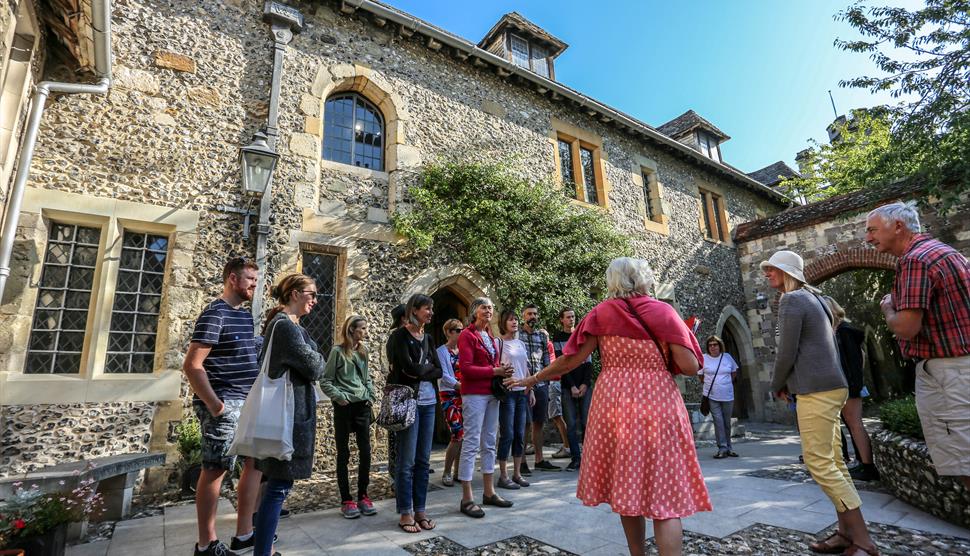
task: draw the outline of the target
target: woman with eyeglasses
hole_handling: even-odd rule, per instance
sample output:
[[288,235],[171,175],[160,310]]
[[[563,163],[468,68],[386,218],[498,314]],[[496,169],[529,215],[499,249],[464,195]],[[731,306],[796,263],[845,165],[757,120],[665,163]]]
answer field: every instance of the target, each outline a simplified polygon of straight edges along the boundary
[[451,440],[446,451],[444,471],[442,477],[442,484],[450,487],[454,485],[454,476],[457,472],[458,460],[464,434],[462,412],[461,385],[461,376],[459,368],[458,338],[463,329],[461,321],[457,319],[450,319],[442,326],[447,341],[436,349],[442,372],[442,378],[438,380],[439,392],[439,399],[444,417],[448,424],[451,435]]
[[293,387],[294,405],[292,436],[294,451],[289,461],[268,458],[257,461],[256,466],[268,480],[256,517],[254,548],[254,556],[268,556],[273,553],[272,548],[281,508],[295,480],[309,478],[312,474],[316,431],[316,396],[312,384],[324,375],[325,361],[307,330],[299,324],[300,318],[310,313],[317,301],[317,289],[314,279],[302,274],[292,274],[283,278],[272,290],[272,295],[279,304],[269,312],[263,332],[267,339],[262,346],[260,363],[270,349],[268,371],[270,378],[278,378],[286,372]]
[[704,356],[704,367],[698,372],[703,388],[703,395],[708,397],[711,415],[715,426],[715,432],[718,450],[713,458],[720,459],[728,457],[738,457],[731,444],[731,420],[733,411],[734,387],[738,369],[738,365],[729,353],[725,353],[723,340],[716,335],[712,335],[706,341],[707,352]]
[[[535,397],[531,390],[524,387],[512,387],[504,399],[500,401],[498,460],[500,476],[496,485],[500,488],[515,490],[531,485],[521,475],[521,466],[524,461],[524,442],[528,412],[535,403]],[[510,366],[513,370],[512,378],[516,380],[524,379],[529,375],[528,358],[528,351],[523,341],[518,338],[519,322],[516,312],[506,308],[500,315],[499,321],[500,343],[500,360],[503,365]],[[510,480],[507,469],[507,461],[510,451],[513,459],[513,472]]]

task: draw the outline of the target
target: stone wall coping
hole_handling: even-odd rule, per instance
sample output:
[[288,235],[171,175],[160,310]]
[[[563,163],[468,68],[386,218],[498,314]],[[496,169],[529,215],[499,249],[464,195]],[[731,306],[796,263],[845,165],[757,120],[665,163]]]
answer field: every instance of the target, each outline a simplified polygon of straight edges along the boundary
[[165,453],[149,453],[147,454],[124,454],[86,460],[68,462],[42,468],[22,474],[0,479],[0,483],[10,483],[27,481],[34,482],[57,481],[76,476],[80,479],[89,478],[99,481],[104,479],[154,466],[165,464]]
[[870,188],[829,198],[824,200],[791,208],[770,217],[744,223],[735,228],[734,243],[743,243],[775,234],[795,230],[831,220],[842,214],[850,213],[854,214],[902,197],[912,196],[927,186],[922,182],[910,180],[901,180],[882,187]]

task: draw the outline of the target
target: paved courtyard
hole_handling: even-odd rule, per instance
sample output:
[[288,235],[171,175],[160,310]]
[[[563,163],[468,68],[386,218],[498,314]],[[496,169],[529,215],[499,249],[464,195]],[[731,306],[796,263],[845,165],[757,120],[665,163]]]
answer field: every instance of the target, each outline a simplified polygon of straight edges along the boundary
[[[500,491],[516,505],[506,510],[486,506],[487,517],[477,521],[458,514],[459,488],[440,488],[429,492],[428,513],[439,522],[436,530],[409,535],[397,529],[393,500],[377,501],[378,516],[344,520],[336,509],[295,515],[280,522],[278,550],[286,556],[329,554],[405,555],[412,554],[547,554],[623,555],[627,552],[620,522],[607,506],[583,507],[574,497],[576,473],[533,473],[531,487],[517,491]],[[836,516],[829,502],[815,484],[746,476],[750,471],[793,463],[800,452],[797,437],[787,437],[740,443],[735,447],[742,457],[714,461],[711,448],[698,449],[715,510],[685,519],[685,554],[808,554],[805,543],[834,524]],[[970,531],[943,521],[883,493],[862,491],[863,510],[883,554],[917,555],[970,553]],[[68,548],[68,556],[112,556],[121,554],[143,556],[191,556],[196,534],[194,505],[167,507],[163,515],[118,523],[112,539]],[[232,505],[223,499],[217,525],[221,539],[228,541],[236,518]],[[440,481],[440,462],[432,482]]]

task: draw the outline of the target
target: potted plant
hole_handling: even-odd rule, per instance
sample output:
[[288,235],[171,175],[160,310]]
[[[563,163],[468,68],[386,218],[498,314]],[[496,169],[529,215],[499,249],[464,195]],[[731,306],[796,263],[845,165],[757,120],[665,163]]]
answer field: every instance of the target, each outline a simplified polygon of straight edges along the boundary
[[71,491],[45,493],[35,485],[27,487],[16,483],[13,497],[0,502],[0,549],[21,549],[29,556],[60,556],[64,554],[68,524],[84,522],[97,513],[102,504],[101,495],[96,492],[97,483],[93,480],[83,480]]
[[194,493],[201,471],[202,460],[201,435],[201,429],[198,420],[192,415],[182,420],[175,428],[176,442],[180,456],[179,467],[181,475],[180,480],[180,485],[183,493],[188,494]]

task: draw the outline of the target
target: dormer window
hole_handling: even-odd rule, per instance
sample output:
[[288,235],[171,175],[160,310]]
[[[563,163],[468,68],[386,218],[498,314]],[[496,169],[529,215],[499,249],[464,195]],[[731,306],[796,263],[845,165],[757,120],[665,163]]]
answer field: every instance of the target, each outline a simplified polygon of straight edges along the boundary
[[509,49],[511,53],[512,62],[521,67],[532,71],[544,77],[549,77],[549,69],[547,58],[546,50],[514,34],[509,34]]
[[719,162],[721,161],[717,139],[711,134],[705,131],[697,131],[697,142],[701,153],[711,159]]
[[479,43],[478,47],[486,50],[540,76],[550,79],[555,79],[553,60],[565,50],[566,44],[515,12],[504,15]]

